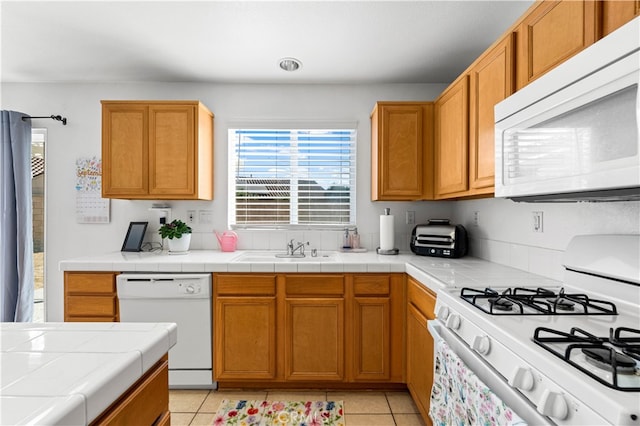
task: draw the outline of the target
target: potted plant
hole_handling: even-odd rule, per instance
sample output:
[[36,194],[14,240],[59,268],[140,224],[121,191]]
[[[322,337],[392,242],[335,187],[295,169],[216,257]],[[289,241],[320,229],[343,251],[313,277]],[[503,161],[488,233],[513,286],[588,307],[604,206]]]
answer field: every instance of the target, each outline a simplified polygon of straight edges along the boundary
[[176,219],[171,222],[163,224],[159,229],[159,233],[163,239],[168,238],[169,252],[187,252],[189,248],[191,237],[192,229],[179,219]]

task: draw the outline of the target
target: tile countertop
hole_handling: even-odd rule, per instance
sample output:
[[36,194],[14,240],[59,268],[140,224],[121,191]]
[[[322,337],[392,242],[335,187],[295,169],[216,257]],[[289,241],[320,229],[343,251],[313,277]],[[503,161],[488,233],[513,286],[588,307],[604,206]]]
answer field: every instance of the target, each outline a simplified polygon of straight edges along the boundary
[[2,374],[0,378],[0,425],[37,424],[85,425],[90,423],[115,401],[167,352],[177,341],[177,326],[173,323],[0,323],[0,363]]
[[451,259],[421,256],[405,252],[398,255],[379,255],[375,252],[355,253],[336,252],[334,259],[326,262],[321,260],[286,262],[258,262],[242,261],[241,257],[257,253],[265,254],[264,251],[241,250],[234,252],[223,252],[216,250],[193,250],[187,254],[179,255],[172,255],[167,252],[146,252],[136,253],[116,252],[61,261],[59,265],[61,271],[106,271],[129,272],[165,272],[184,273],[207,272],[266,273],[407,273],[425,286],[435,291],[446,288],[497,286],[528,285],[558,285],[557,281],[514,268],[467,256],[459,259]]

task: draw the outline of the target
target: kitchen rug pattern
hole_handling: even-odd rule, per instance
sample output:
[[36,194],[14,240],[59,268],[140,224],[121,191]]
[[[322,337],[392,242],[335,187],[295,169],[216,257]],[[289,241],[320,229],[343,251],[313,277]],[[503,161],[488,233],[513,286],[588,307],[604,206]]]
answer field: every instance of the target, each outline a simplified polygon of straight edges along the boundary
[[217,426],[229,425],[246,426],[269,426],[273,425],[292,426],[345,426],[342,401],[277,401],[255,400],[229,400],[223,399],[216,412],[213,424]]

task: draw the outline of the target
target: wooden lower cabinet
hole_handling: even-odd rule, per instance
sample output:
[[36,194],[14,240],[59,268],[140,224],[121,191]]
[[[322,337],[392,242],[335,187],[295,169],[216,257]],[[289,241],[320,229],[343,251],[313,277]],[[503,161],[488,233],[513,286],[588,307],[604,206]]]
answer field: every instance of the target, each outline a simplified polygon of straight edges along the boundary
[[136,425],[145,426],[170,424],[168,376],[168,359],[166,355],[140,379],[133,385],[116,401],[96,419],[92,422],[90,426],[117,426]]
[[433,384],[433,364],[434,342],[432,337],[427,328],[427,320],[435,319],[434,310],[436,297],[433,293],[411,278],[407,280],[407,365],[406,379],[408,389],[424,420],[429,426],[433,423],[428,415],[430,403],[431,388]]
[[64,321],[69,322],[119,322],[118,300],[116,290],[116,279],[117,273],[111,272],[64,272]]
[[279,384],[290,383],[294,386],[325,386],[342,384],[387,383],[403,384],[404,380],[404,308],[405,274],[214,274],[214,299],[215,309],[214,334],[214,379],[224,388],[259,383]]
[[286,315],[284,331],[285,349],[285,380],[322,381],[344,381],[344,297],[327,298],[317,298],[286,298]]
[[214,376],[216,380],[274,380],[276,376],[276,318],[275,275],[252,276],[248,275],[215,275],[214,282]]
[[353,300],[352,306],[352,326],[350,330],[353,334],[351,341],[353,342],[352,371],[351,377],[354,382],[387,382],[398,383],[404,381],[404,306],[405,278],[404,274],[354,274],[349,277],[352,281]]

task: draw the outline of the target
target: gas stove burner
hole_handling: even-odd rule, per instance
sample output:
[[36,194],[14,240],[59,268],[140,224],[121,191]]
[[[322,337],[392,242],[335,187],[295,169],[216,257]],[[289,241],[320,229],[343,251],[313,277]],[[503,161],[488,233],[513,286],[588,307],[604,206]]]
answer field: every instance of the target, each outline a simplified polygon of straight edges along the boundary
[[636,344],[640,333],[640,329],[621,327],[610,329],[609,337],[596,336],[578,327],[571,328],[570,333],[545,327],[536,327],[532,341],[564,361],[602,384],[617,390],[631,392],[640,392],[640,365],[636,360],[640,355],[640,345]]
[[511,311],[513,308],[514,303],[510,301],[503,297],[497,297],[493,298],[489,298],[488,300],[492,308],[501,311]]
[[636,359],[634,360],[640,361],[640,346],[631,346],[623,349],[622,352],[630,357]]
[[636,370],[636,363],[634,359],[622,353],[620,353],[610,348],[600,347],[592,347],[590,348],[582,348],[582,352],[585,354],[587,362],[597,367],[611,371],[613,368],[619,374],[635,374]]
[[486,313],[493,315],[618,315],[616,305],[612,302],[594,299],[585,294],[565,293],[564,289],[560,289],[556,292],[549,289],[539,288],[511,287],[500,291],[490,288],[481,289],[465,288],[461,289],[460,297],[467,302]]
[[573,311],[575,308],[575,303],[572,302],[564,298],[558,297],[559,298],[555,298],[547,299],[552,305],[555,309],[555,310],[566,311]]

